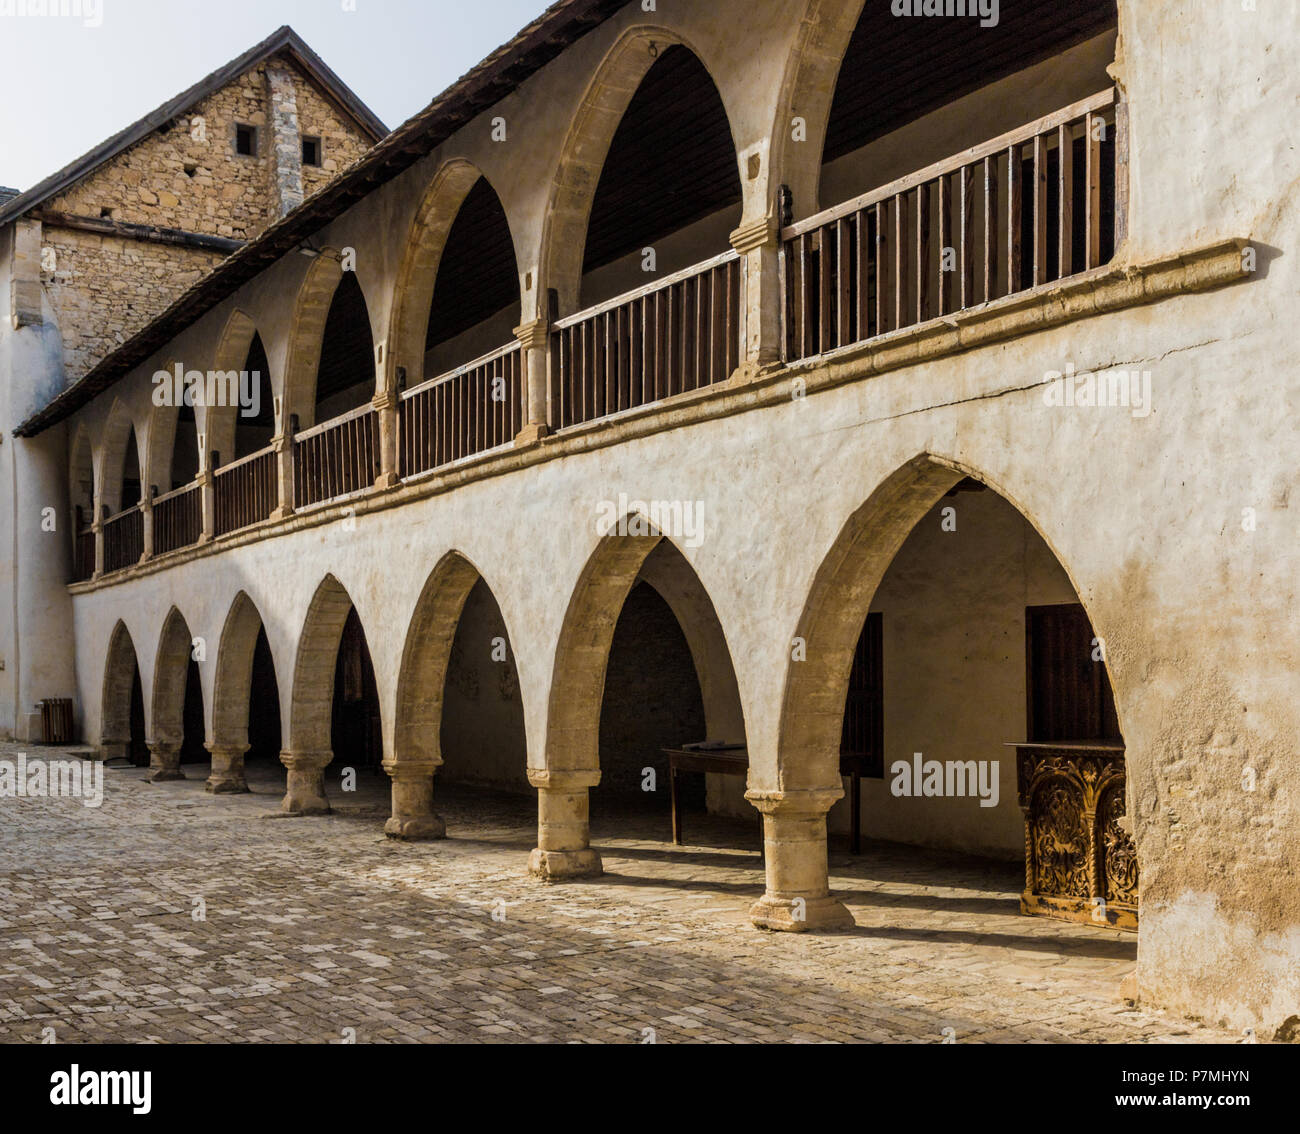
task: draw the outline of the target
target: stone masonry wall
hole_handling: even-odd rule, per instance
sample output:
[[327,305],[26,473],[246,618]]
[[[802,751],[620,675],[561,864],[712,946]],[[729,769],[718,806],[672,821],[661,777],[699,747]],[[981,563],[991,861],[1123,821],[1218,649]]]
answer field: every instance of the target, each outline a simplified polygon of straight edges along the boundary
[[[275,57],[248,71],[196,105],[191,113],[133,146],[45,205],[49,211],[242,240],[253,239],[280,215],[269,109],[268,67],[280,66],[292,74],[302,135],[322,138],[322,165],[303,168],[303,191],[309,196],[368,150],[369,138],[326,99],[287,58]],[[89,233],[45,224],[42,245],[55,253],[55,269],[41,274],[56,311],[63,338],[66,380],[75,380],[141,328],[224,257],[219,252]],[[234,135],[236,123],[258,127],[256,156],[235,153]]]

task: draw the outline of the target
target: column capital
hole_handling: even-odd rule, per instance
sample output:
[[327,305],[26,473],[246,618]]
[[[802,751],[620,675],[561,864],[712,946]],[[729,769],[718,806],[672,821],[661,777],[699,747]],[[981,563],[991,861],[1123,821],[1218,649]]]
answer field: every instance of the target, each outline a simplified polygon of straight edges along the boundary
[[776,248],[779,244],[779,228],[775,216],[771,215],[743,224],[730,233],[729,240],[733,249],[743,255],[764,247]]
[[842,785],[820,789],[805,789],[773,790],[749,788],[744,797],[764,815],[796,817],[824,815],[845,794]]
[[373,395],[370,405],[378,412],[383,412],[396,409],[401,400],[395,391],[386,388]]
[[421,779],[432,776],[443,763],[442,759],[434,760],[417,760],[403,759],[394,761],[386,759],[380,764],[384,771],[394,780],[406,780]]
[[218,755],[243,756],[250,748],[250,744],[246,742],[242,743],[213,742],[209,741],[204,744],[205,749],[214,756]]
[[515,328],[513,333],[520,344],[525,350],[540,349],[546,348],[549,343],[550,326],[548,321],[542,317],[525,323]]
[[599,784],[601,776],[599,769],[591,770],[558,770],[529,768],[526,773],[530,784],[538,789],[562,792],[569,792],[592,788]]
[[323,770],[333,759],[333,751],[329,749],[315,750],[295,750],[283,749],[280,754],[281,763],[289,770]]

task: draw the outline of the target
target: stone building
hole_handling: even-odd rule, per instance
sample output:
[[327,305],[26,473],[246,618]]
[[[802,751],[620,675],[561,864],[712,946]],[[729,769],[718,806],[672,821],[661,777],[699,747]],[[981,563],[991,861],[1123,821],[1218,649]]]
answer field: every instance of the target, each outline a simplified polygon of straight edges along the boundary
[[[1137,996],[1271,1036],[1300,1017],[1300,665],[1296,656],[1295,391],[1295,153],[1284,122],[1300,87],[1262,12],[1125,0],[918,6],[875,0],[719,0],[696,4],[561,0],[304,204],[248,242],[65,388],[44,387],[10,441],[40,491],[20,493],[15,543],[50,582],[32,601],[58,634],[18,633],[42,658],[20,700],[72,691],[80,733],[110,757],[146,751],[156,779],[203,774],[213,791],[243,791],[245,760],[280,760],[287,813],[326,811],[341,768],[372,763],[392,777],[391,837],[441,838],[434,775],[537,794],[536,875],[565,881],[600,871],[587,814],[612,792],[662,807],[669,749],[712,769],[697,802],[719,812],[763,817],[767,887],[752,920],[776,931],[838,927],[849,917],[827,886],[827,840],[848,832],[1026,862],[1022,910],[1138,933]],[[10,305],[34,309],[25,246],[11,236]],[[40,533],[41,492],[58,514],[58,536]]]
[[[0,419],[7,431],[75,383],[139,332],[224,259],[325,186],[388,132],[385,126],[291,29],[285,27],[26,192],[0,188],[0,287],[4,317],[0,327]],[[21,447],[0,464],[1,542],[13,552],[6,558],[0,618],[0,661],[12,676],[0,698],[0,732],[23,739],[36,737],[35,700],[75,693],[74,656],[64,647],[71,630],[71,611],[61,577],[64,568],[22,522],[28,508],[58,507],[57,531],[77,518],[63,516],[65,444],[60,431],[45,454]],[[187,479],[199,471],[192,435],[173,474]],[[90,524],[90,484],[75,486],[83,492],[81,524]],[[142,466],[134,464],[126,473],[138,500]],[[46,460],[56,460],[57,487],[44,480]]]

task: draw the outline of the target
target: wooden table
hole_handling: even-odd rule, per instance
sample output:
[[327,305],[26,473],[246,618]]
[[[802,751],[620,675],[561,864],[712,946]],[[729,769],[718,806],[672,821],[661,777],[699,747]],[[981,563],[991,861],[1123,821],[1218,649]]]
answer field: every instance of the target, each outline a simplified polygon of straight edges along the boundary
[[[679,797],[679,774],[684,773],[708,773],[747,777],[749,764],[747,749],[742,745],[729,745],[724,747],[707,748],[693,747],[663,750],[669,759],[672,838],[675,845],[682,845],[682,810]],[[760,814],[760,835],[762,830],[762,818]]]
[[[672,836],[674,845],[682,845],[682,811],[679,798],[679,773],[708,773],[738,776],[747,776],[749,765],[747,750],[743,745],[729,745],[724,747],[708,748],[693,747],[663,750],[669,759]],[[851,777],[851,852],[856,855],[860,850],[860,777],[863,771],[862,758],[847,753],[841,755],[841,774]],[[763,819],[760,814],[760,831]]]

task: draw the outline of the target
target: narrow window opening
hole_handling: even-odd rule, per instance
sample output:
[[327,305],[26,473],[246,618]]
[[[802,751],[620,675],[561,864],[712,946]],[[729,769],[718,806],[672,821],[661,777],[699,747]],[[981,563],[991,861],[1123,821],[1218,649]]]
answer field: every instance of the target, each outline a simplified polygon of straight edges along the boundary
[[302,164],[310,166],[320,166],[322,162],[322,147],[320,138],[313,136],[303,136],[302,141]]
[[236,153],[242,156],[255,156],[256,152],[257,130],[255,126],[243,124],[236,124],[235,131],[235,147]]

